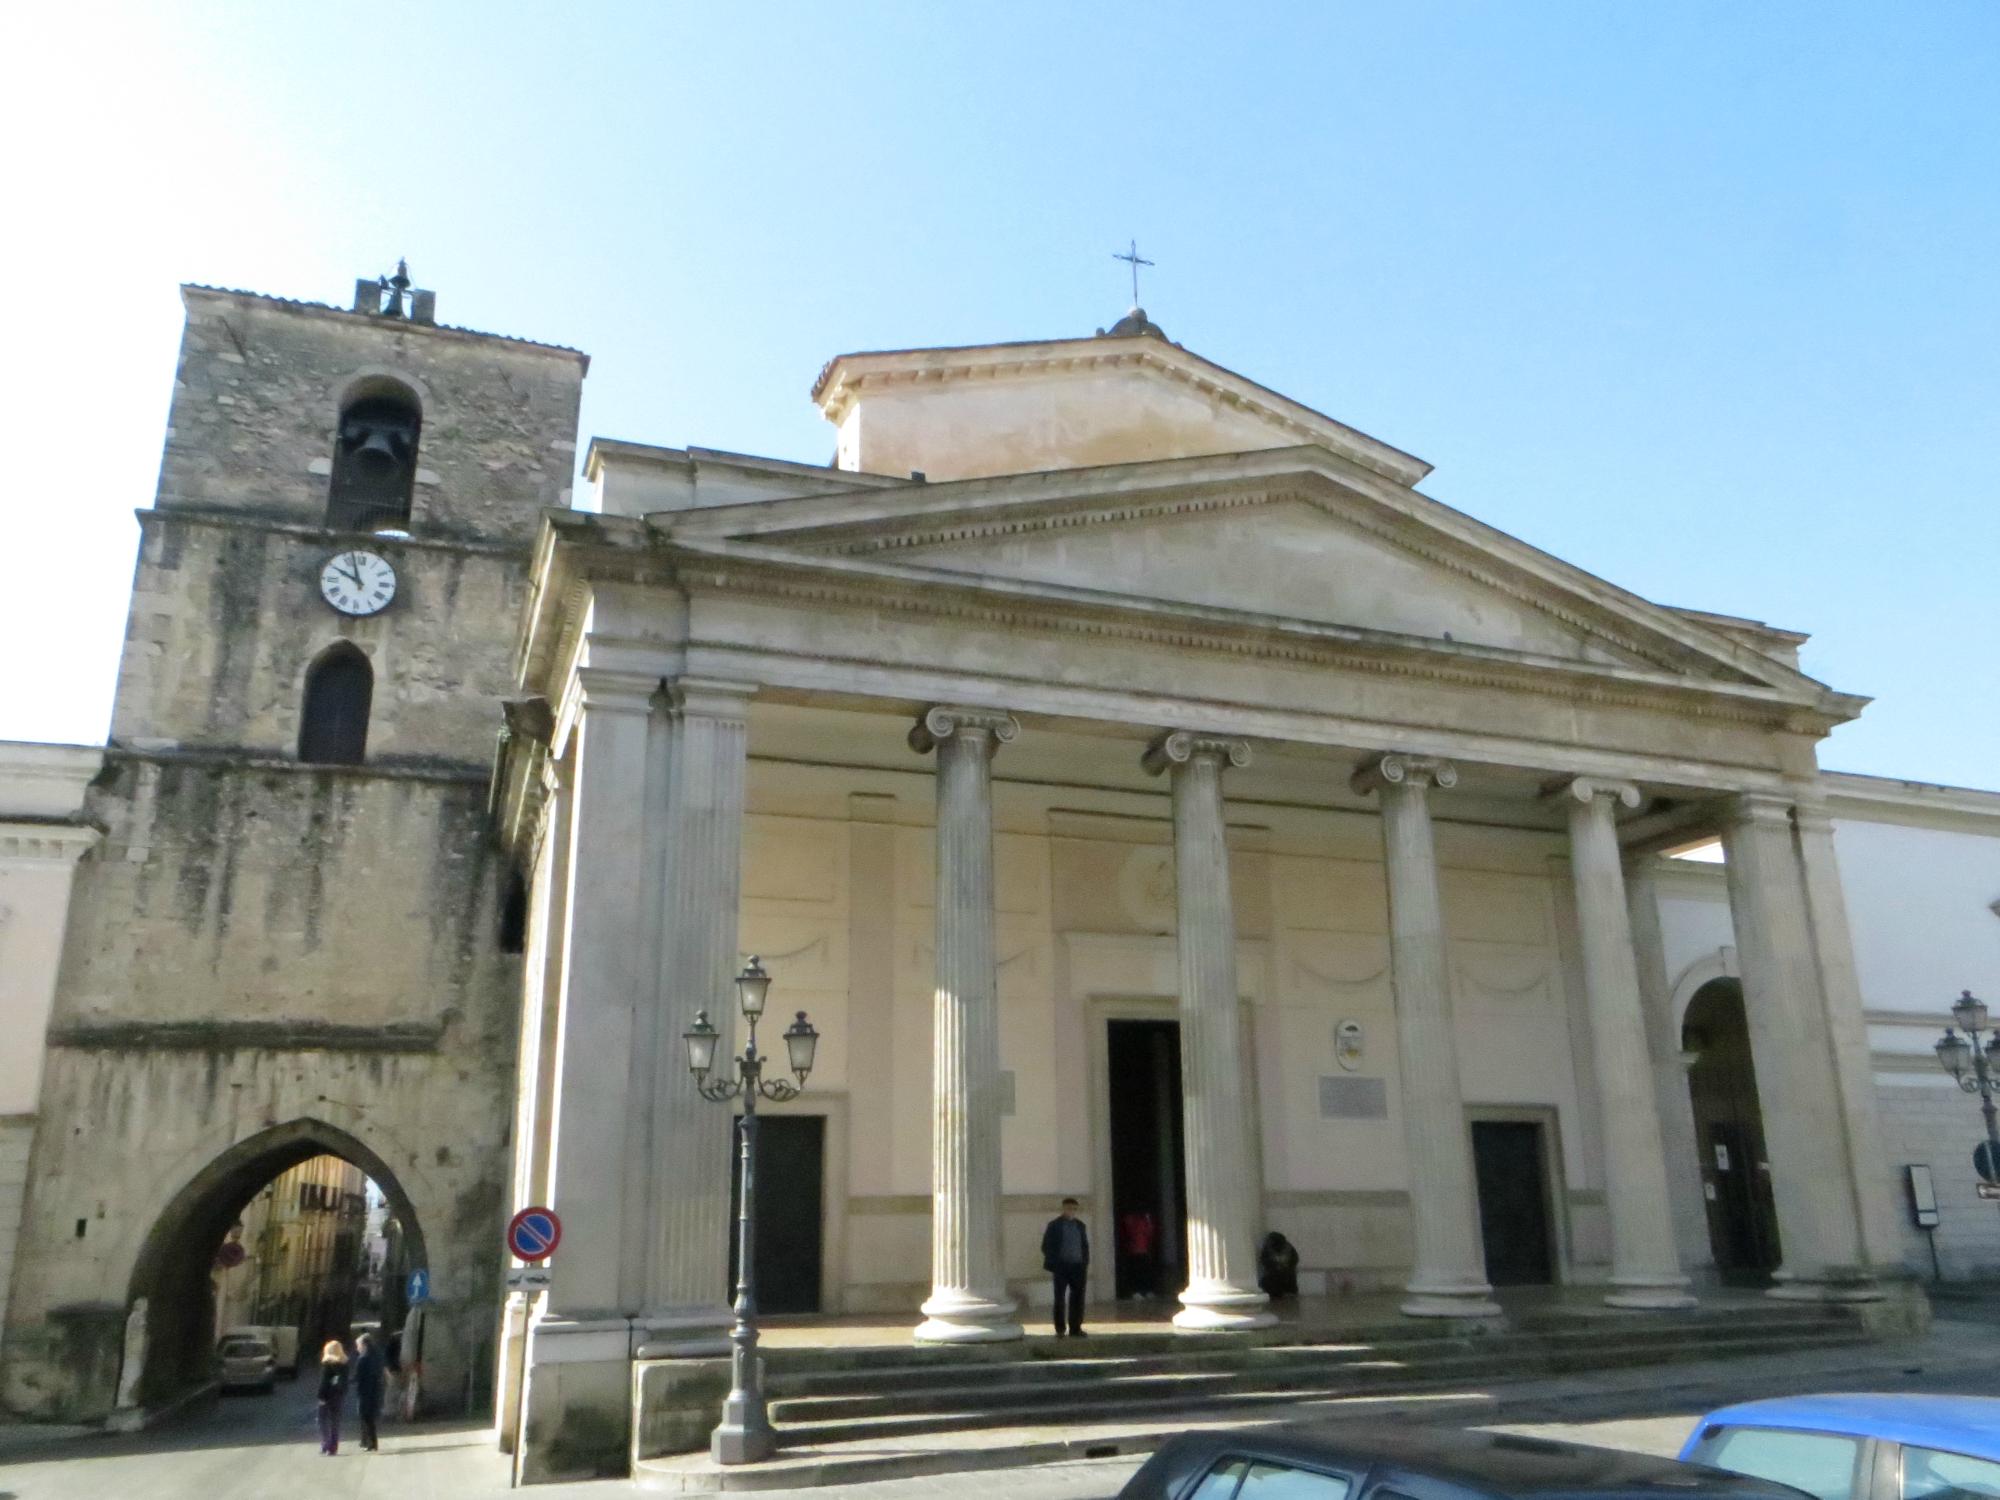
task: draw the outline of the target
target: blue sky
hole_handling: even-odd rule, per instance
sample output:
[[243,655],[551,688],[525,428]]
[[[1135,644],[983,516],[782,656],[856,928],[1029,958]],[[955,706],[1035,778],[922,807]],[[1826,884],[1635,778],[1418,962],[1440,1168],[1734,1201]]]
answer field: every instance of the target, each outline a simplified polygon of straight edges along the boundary
[[1823,750],[1829,767],[2000,787],[1995,625],[2000,390],[2000,7],[1989,4],[1031,5],[161,5],[16,8],[0,38],[5,200],[23,212],[3,248],[15,341],[0,426],[16,465],[4,512],[14,577],[0,596],[0,737],[99,740],[106,726],[137,533],[130,512],[151,500],[187,279],[333,301],[404,253],[449,321],[588,349],[584,433],[826,460],[832,440],[805,395],[824,359],[846,350],[1088,333],[1124,310],[1126,238],[1159,263],[1142,285],[1149,312],[1185,345],[1436,464],[1427,492],[1647,597],[1811,630],[1807,670],[1879,701]]

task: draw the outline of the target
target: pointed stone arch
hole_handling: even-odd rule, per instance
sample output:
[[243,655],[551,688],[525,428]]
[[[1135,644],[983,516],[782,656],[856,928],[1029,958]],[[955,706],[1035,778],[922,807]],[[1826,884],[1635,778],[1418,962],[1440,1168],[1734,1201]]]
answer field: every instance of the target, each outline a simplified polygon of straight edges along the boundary
[[250,1200],[278,1174],[312,1157],[333,1154],[361,1170],[381,1189],[403,1229],[412,1264],[428,1265],[423,1228],[408,1194],[387,1162],[358,1137],[320,1119],[303,1117],[267,1128],[223,1150],[178,1190],[152,1224],[140,1246],[127,1290],[126,1308],[147,1297],[144,1368],[135,1388],[142,1405],[162,1403],[207,1379],[211,1353],[212,1292],[208,1272],[217,1247]]

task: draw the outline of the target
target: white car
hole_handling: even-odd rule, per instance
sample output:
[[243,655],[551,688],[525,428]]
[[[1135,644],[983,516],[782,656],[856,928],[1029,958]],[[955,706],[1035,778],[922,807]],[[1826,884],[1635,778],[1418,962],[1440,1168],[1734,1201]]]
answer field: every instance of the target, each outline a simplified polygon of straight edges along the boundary
[[224,1337],[219,1346],[217,1356],[219,1385],[222,1390],[252,1389],[267,1393],[275,1388],[276,1365],[273,1345],[260,1339],[238,1337]]

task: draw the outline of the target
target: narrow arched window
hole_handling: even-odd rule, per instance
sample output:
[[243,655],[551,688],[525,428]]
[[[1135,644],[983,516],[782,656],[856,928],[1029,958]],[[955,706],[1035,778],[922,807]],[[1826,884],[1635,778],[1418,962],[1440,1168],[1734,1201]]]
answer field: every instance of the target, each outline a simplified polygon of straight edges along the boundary
[[414,395],[401,386],[384,383],[366,387],[343,406],[336,437],[326,519],[329,529],[371,531],[408,528],[422,415]]
[[298,754],[302,762],[324,764],[358,765],[364,762],[371,703],[373,672],[366,655],[352,645],[344,642],[328,648],[310,668],[305,682]]

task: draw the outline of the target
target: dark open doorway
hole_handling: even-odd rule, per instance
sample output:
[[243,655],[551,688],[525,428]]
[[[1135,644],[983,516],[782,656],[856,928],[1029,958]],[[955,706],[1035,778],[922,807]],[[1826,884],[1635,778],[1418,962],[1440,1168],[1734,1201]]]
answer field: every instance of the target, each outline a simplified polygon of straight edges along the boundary
[[1718,1271],[1726,1283],[1761,1285],[1779,1265],[1781,1250],[1741,985],[1734,978],[1716,978],[1696,992],[1683,1021],[1682,1048],[1695,1056],[1688,1077],[1712,1249]]
[[[821,1310],[825,1116],[817,1115],[759,1115],[755,1161],[756,1233],[755,1257],[757,1302],[760,1311],[771,1313],[813,1313]],[[735,1228],[740,1202],[740,1174],[732,1172],[728,1295],[733,1302],[740,1263]]]
[[1549,1201],[1543,1126],[1539,1122],[1514,1120],[1475,1120],[1471,1126],[1480,1220],[1488,1280],[1493,1286],[1546,1285],[1556,1281],[1556,1267]]
[[1111,1020],[1107,1023],[1115,1293],[1118,1298],[1175,1298],[1186,1285],[1186,1194],[1179,1024],[1170,1020]]

